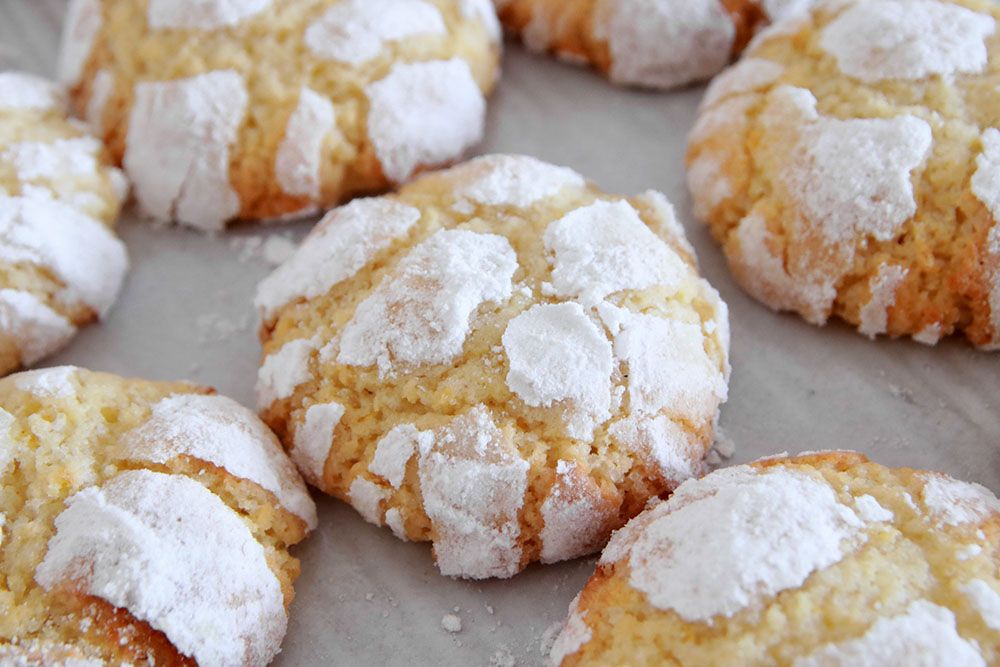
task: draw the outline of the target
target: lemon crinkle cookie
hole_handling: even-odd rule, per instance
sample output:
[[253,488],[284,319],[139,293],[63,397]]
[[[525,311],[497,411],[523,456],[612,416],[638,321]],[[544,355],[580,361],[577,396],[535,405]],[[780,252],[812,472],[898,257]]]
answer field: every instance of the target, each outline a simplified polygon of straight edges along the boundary
[[0,657],[3,664],[144,664],[265,665],[279,651],[299,565],[287,550],[316,525],[315,508],[300,477],[272,434],[252,412],[231,400],[187,384],[134,381],[68,366],[14,374],[0,381]]
[[64,90],[40,77],[18,72],[0,72],[0,375],[35,362],[63,346],[81,326],[106,315],[118,295],[128,263],[124,245],[114,235],[113,226],[128,188],[121,172],[110,165],[103,147],[80,123],[67,119]]
[[1000,502],[990,490],[936,473],[883,467],[853,452],[825,452],[789,458],[779,457],[725,469],[682,484],[669,499],[650,508],[614,535],[602,555],[597,571],[571,606],[567,621],[549,656],[553,665],[787,665],[798,667],[865,665],[945,665],[983,667],[1000,662],[1000,582],[997,556],[1000,543]]
[[134,184],[137,200],[147,214],[215,231],[234,218],[275,218],[308,213],[358,194],[406,180],[418,169],[451,161],[482,137],[486,95],[498,76],[499,26],[489,0],[259,0],[237,3],[221,0],[72,0],[64,30],[60,69],[78,111],[97,127]]
[[999,66],[995,63],[1000,47],[995,3],[972,0],[882,0],[821,2],[811,14],[773,26],[747,53],[743,60],[712,82],[691,136],[688,154],[689,182],[697,215],[706,220],[725,252],[736,278],[750,294],[776,310],[791,310],[820,325],[833,316],[845,320],[867,335],[908,335],[928,345],[956,331],[987,350],[1000,346],[1000,183]]
[[287,262],[260,284],[257,295],[265,352],[258,379],[258,406],[310,483],[351,503],[369,522],[388,525],[399,538],[431,542],[443,574],[475,578],[511,576],[531,562],[568,559],[600,549],[609,534],[656,496],[702,470],[719,404],[727,397],[728,324],[725,304],[697,272],[692,251],[667,199],[653,191],[629,199],[602,194],[573,171],[524,156],[486,156],[424,177],[391,196],[357,200],[328,214]]
[[504,25],[522,38],[527,47],[539,51],[551,51],[565,60],[594,64],[616,83],[661,89],[667,89],[710,78],[723,69],[759,29],[774,20],[799,13],[811,4],[811,0],[493,0]]

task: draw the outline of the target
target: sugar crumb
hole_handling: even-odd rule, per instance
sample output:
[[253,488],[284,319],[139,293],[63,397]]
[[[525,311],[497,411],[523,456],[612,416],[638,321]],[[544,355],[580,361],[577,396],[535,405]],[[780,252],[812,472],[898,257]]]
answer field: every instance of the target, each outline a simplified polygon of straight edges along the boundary
[[448,632],[454,634],[462,631],[462,621],[460,617],[454,614],[445,614],[441,620],[441,627]]

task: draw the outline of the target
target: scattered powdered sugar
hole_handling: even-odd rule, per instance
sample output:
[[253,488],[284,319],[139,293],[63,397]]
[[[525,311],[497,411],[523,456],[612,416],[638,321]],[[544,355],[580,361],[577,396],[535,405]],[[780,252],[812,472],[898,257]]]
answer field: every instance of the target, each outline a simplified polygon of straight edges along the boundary
[[359,475],[352,482],[348,491],[348,497],[353,508],[367,521],[377,526],[382,526],[381,503],[389,498],[390,491]]
[[125,434],[121,442],[119,455],[123,458],[165,464],[179,456],[189,456],[225,469],[229,474],[248,480],[273,493],[283,507],[303,520],[310,529],[316,527],[316,509],[301,480],[271,431],[250,411],[227,397],[195,394],[175,394],[153,404],[151,417],[143,424]]
[[109,99],[114,90],[114,80],[109,70],[102,68],[96,72],[91,83],[91,90],[84,114],[85,119],[96,134],[103,134],[103,115]]
[[892,521],[894,517],[894,513],[885,508],[873,497],[869,495],[863,495],[855,499],[855,510],[859,517],[863,520],[870,523]]
[[244,118],[249,98],[243,76],[234,70],[220,70],[168,82],[139,82],[135,89],[135,100],[130,116],[123,164],[134,185],[136,196],[143,209],[155,218],[166,220],[174,219],[208,231],[221,229],[225,222],[240,212],[240,200],[229,179],[229,152]]
[[645,594],[650,603],[661,609],[672,610],[688,621],[711,622],[716,615],[729,617],[777,593],[800,586],[813,572],[835,564],[863,538],[864,523],[847,507],[838,502],[831,488],[823,481],[795,470],[775,469],[759,472],[745,465],[715,472],[700,480],[690,480],[681,485],[670,499],[648,511],[640,533],[624,531],[615,536],[601,560],[629,554],[632,586]]
[[527,487],[528,462],[522,458],[510,438],[496,426],[488,409],[480,405],[435,432],[432,444],[421,451],[419,461],[419,478],[425,512],[432,522],[434,550],[441,574],[471,578],[510,577],[519,570],[521,555],[519,514]]
[[674,207],[664,194],[656,190],[646,190],[633,198],[639,205],[648,209],[653,221],[653,228],[669,237],[674,244],[680,246],[691,258],[695,258],[696,254],[694,249],[687,238],[684,228],[677,217]]
[[617,445],[635,454],[651,465],[656,467],[665,480],[673,484],[677,484],[704,472],[704,449],[695,436],[687,431],[664,415],[648,416],[633,415],[609,425],[608,435]]
[[936,0],[863,0],[854,2],[825,28],[820,39],[820,46],[835,58],[842,72],[861,81],[876,82],[891,79],[918,80],[934,75],[950,76],[956,74],[981,72],[986,67],[988,56],[985,39],[995,33],[996,23],[992,17],[957,5]]
[[420,0],[342,0],[331,7],[305,31],[305,43],[309,50],[318,57],[357,65],[376,57],[380,52],[385,42],[397,41],[414,35],[437,35],[446,33],[446,27],[440,11],[433,4]]
[[441,625],[443,629],[450,633],[459,633],[462,629],[462,622],[460,617],[454,614],[445,614],[441,620]]
[[408,541],[408,537],[406,533],[405,522],[399,509],[397,508],[389,508],[385,514],[385,523],[392,531],[396,538],[404,541]]
[[298,298],[313,298],[323,294],[334,286],[352,277],[395,240],[405,234],[421,216],[419,210],[387,198],[378,197],[358,199],[329,212],[308,235],[291,258],[259,284],[254,303],[264,321],[271,319],[281,307]]
[[73,86],[79,82],[91,53],[95,39],[103,24],[101,0],[71,0],[67,8],[63,26],[57,69],[60,82]]
[[338,362],[347,365],[368,367],[377,364],[381,375],[389,373],[396,364],[444,364],[460,353],[472,326],[472,318],[478,308],[486,303],[504,303],[513,292],[512,278],[518,266],[516,255],[508,240],[501,236],[461,230],[440,230],[415,247],[359,306],[343,332]]
[[11,289],[0,289],[0,333],[16,342],[21,364],[30,365],[65,345],[76,332],[76,328],[70,321],[28,292]]
[[64,92],[61,88],[48,80],[31,74],[13,71],[0,72],[0,110],[31,110],[44,111],[63,108],[65,104]]
[[986,663],[976,645],[962,638],[957,631],[955,616],[950,610],[925,600],[919,600],[910,604],[903,614],[890,618],[879,619],[859,638],[825,646],[809,656],[794,660],[793,667],[874,667],[888,665],[947,665],[951,667],[985,667]]
[[304,477],[316,486],[322,486],[324,477],[325,464],[332,447],[334,432],[345,412],[344,406],[335,402],[311,405],[306,411],[304,419],[295,431],[294,440],[294,447],[291,453],[291,457]]
[[313,377],[309,367],[312,354],[321,345],[317,338],[310,339],[297,339],[287,343],[266,358],[259,369],[256,387],[258,409],[267,409],[274,401],[285,399],[292,395],[297,387]]
[[954,526],[978,523],[985,520],[1000,511],[1000,500],[987,488],[978,484],[956,480],[947,476],[934,474],[925,474],[925,485],[922,492],[924,504],[929,512],[943,524]]
[[595,303],[612,293],[628,289],[645,289],[653,286],[676,287],[689,271],[689,267],[674,250],[649,229],[629,202],[620,200],[615,202],[601,201],[577,209],[550,224],[544,235],[545,250],[553,254],[552,282],[547,291],[562,297],[578,297],[585,303]]
[[795,17],[802,16],[817,0],[760,0],[760,4],[768,19],[774,22],[789,17]]
[[47,553],[35,573],[35,580],[48,591],[66,585],[103,599],[163,632],[178,651],[204,665],[267,664],[278,651],[287,623],[281,586],[268,566],[265,553],[242,520],[213,493],[187,477],[141,470],[124,472],[100,487],[89,487],[69,498],[62,513],[55,520],[55,533],[49,542]]
[[314,200],[319,199],[321,183],[320,177],[323,143],[326,136],[335,126],[335,109],[330,99],[304,86],[300,92],[298,105],[289,118],[283,139],[278,148],[275,165],[276,179],[287,194],[309,197]]
[[[15,443],[10,433],[15,423],[15,418],[8,412],[0,407],[0,476],[2,476],[6,471],[14,457]],[[0,517],[4,516],[0,513]]]
[[888,309],[895,304],[896,292],[909,270],[899,265],[885,264],[879,267],[878,273],[869,280],[869,288],[872,298],[861,307],[860,314],[860,323],[858,328],[861,333],[873,338],[877,335],[886,333],[888,325]]
[[563,189],[569,187],[579,188],[585,185],[584,178],[571,169],[550,164],[531,157],[519,155],[487,155],[469,161],[448,171],[448,176],[455,181],[454,193],[457,207],[467,207],[469,202],[490,206],[507,206],[524,208],[559,193]]
[[408,463],[415,453],[429,448],[433,442],[433,433],[426,431],[420,431],[411,424],[400,424],[392,429],[379,439],[376,445],[376,451],[368,468],[370,472],[383,478],[394,488],[398,489],[402,484]]
[[576,301],[557,304],[536,304],[510,321],[502,337],[503,348],[510,364],[506,380],[508,387],[529,406],[549,408],[558,405],[566,410],[563,416],[566,434],[570,437],[583,440],[592,440],[594,427],[609,419],[611,404],[612,347],[605,335]]
[[[981,138],[983,149],[976,159],[977,168],[971,180],[971,191],[989,210],[995,221],[988,234],[986,252],[1000,264],[1000,130],[990,128],[984,131]],[[1000,269],[993,269],[989,278],[991,283],[989,301],[994,332],[992,340],[985,347],[990,350],[1000,346]]]
[[580,595],[576,595],[568,610],[568,615],[565,625],[553,644],[548,654],[549,664],[558,667],[569,656],[578,652],[592,637],[592,633],[589,627],[585,622],[586,612],[579,611]]
[[460,11],[463,17],[478,20],[483,26],[491,40],[496,43],[500,43],[502,36],[502,32],[493,3],[489,0],[459,0]]
[[386,177],[393,182],[404,182],[418,167],[436,165],[456,157],[482,138],[485,116],[485,99],[474,79],[468,64],[463,60],[455,58],[451,60],[396,64],[386,77],[368,86],[366,92],[370,106],[367,123],[368,135]]
[[242,21],[253,16],[270,7],[273,0],[150,0],[147,12],[148,25],[152,29],[166,29],[181,28],[207,30],[218,29],[236,25]]
[[785,67],[775,62],[760,58],[748,57],[742,59],[713,79],[706,91],[700,107],[704,109],[713,106],[724,99],[738,95],[759,91],[769,86],[778,80],[785,73]]
[[541,559],[542,563],[552,563],[589,554],[599,550],[617,513],[616,505],[603,499],[598,486],[580,469],[577,463],[560,459],[556,466],[556,479],[540,509],[544,523],[540,536],[542,542]]
[[11,263],[28,262],[41,265],[53,272],[66,286],[58,298],[69,303],[81,301],[102,317],[106,315],[118,295],[128,264],[125,246],[104,225],[71,207],[53,200],[0,196],[0,259]]
[[596,17],[606,17],[607,25],[596,27],[600,35],[606,34],[611,57],[610,77],[616,82],[661,88],[668,88],[711,77],[728,63],[735,35],[735,27],[723,4],[715,0],[600,0],[595,11]]
[[76,386],[75,381],[77,373],[77,367],[71,366],[61,366],[22,372],[11,376],[17,389],[30,393],[37,397],[46,399],[59,398],[67,398],[76,395]]
[[960,589],[979,614],[985,624],[992,630],[1000,630],[1000,594],[985,581],[978,579],[965,584]]
[[0,663],[9,667],[41,667],[47,665],[55,667],[104,667],[108,664],[104,659],[88,657],[79,647],[67,644],[51,642],[35,639],[21,639],[14,643],[7,643],[0,645]]

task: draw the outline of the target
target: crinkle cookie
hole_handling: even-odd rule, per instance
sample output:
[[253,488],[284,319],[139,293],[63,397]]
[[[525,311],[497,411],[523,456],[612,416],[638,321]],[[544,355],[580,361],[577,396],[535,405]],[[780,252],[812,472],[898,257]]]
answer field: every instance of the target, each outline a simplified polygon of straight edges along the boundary
[[652,497],[667,493],[682,480],[702,472],[718,407],[727,395],[729,330],[725,304],[697,272],[693,253],[667,199],[652,191],[630,198],[604,195],[571,170],[526,157],[497,155],[479,158],[447,171],[427,175],[392,196],[357,200],[328,214],[290,259],[259,285],[256,301],[263,323],[264,354],[257,387],[261,415],[277,431],[308,482],[352,504],[369,522],[388,525],[400,539],[433,542],[437,563],[443,574],[472,578],[509,577],[534,561],[553,562],[594,552]]
[[499,26],[488,0],[72,0],[64,29],[60,68],[61,78],[70,85],[76,109],[100,130],[114,157],[124,165],[142,209],[153,218],[175,220],[207,230],[217,230],[234,218],[272,218],[298,215],[406,180],[423,167],[451,162],[482,137],[486,95],[498,76]]
[[805,10],[814,0],[493,0],[505,26],[520,37],[528,48],[538,51],[549,51],[566,60],[592,64],[609,76],[614,83],[661,89],[667,89],[710,78],[724,68],[746,45],[755,32],[772,21]]
[[128,264],[125,247],[112,230],[128,188],[121,171],[111,166],[103,146],[80,123],[67,119],[64,91],[44,79],[18,72],[0,72],[0,375],[35,362],[66,344],[78,328],[106,315],[117,298]]
[[910,336],[929,345],[956,331],[987,350],[1000,347],[1000,61],[999,6],[985,0],[838,0],[822,3],[806,18],[779,23],[752,47],[743,60],[712,82],[691,137],[688,155],[689,181],[697,215],[706,220],[722,246],[737,279],[750,294],[774,309],[795,311],[812,323],[823,324],[832,316],[845,320],[867,335]]
[[988,489],[936,473],[883,467],[853,452],[832,452],[766,460],[717,471],[699,480],[684,482],[669,499],[647,510],[612,537],[591,580],[570,607],[569,618],[550,655],[552,665],[785,665],[796,667],[916,666],[983,667],[1000,664],[1000,500]]
[[151,664],[264,665],[276,655],[285,632],[299,562],[287,552],[316,525],[315,508],[299,475],[268,428],[249,410],[226,398],[187,384],[130,380],[69,367],[58,367],[10,375],[0,385],[0,664],[31,665]]

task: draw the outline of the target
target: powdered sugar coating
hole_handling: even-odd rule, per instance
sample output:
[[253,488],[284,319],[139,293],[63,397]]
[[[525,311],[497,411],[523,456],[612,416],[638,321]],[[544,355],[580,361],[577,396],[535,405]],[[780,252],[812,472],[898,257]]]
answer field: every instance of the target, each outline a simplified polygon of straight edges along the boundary
[[296,429],[291,457],[304,477],[316,486],[322,485],[324,478],[325,463],[332,447],[334,432],[345,412],[344,406],[334,401],[329,403],[312,405],[307,410],[302,424]]
[[512,292],[512,277],[518,266],[516,256],[508,240],[501,236],[461,230],[441,230],[415,247],[359,306],[343,331],[338,363],[355,366],[377,366],[383,376],[399,364],[413,365],[446,363],[460,353],[471,327],[471,319],[481,304],[506,302]]
[[240,518],[209,490],[186,477],[141,470],[123,472],[102,486],[84,489],[67,500],[66,508],[55,520],[56,534],[50,539],[47,553],[35,573],[36,581],[47,590],[67,585],[123,608],[162,632],[179,651],[205,665],[266,664],[277,652],[287,624],[281,587],[268,566],[264,551]]
[[746,57],[724,71],[712,80],[707,89],[701,104],[702,108],[708,108],[727,98],[758,91],[776,82],[785,71],[785,66],[763,58]]
[[633,415],[609,425],[608,432],[609,438],[619,446],[633,453],[661,474],[664,479],[675,485],[700,474],[705,471],[704,460],[705,447],[699,443],[695,437],[664,415],[649,416]]
[[405,477],[407,465],[411,458],[419,451],[427,450],[433,443],[433,434],[427,431],[420,431],[411,424],[401,424],[392,429],[378,440],[375,453],[368,468],[370,472],[384,478],[394,488],[399,489]]
[[189,456],[225,469],[230,474],[252,482],[272,493],[283,507],[303,520],[310,529],[316,526],[316,509],[301,480],[272,433],[252,412],[227,397],[192,394],[176,394],[154,403],[150,417],[145,423],[123,435],[121,458],[164,464],[180,456]]
[[[6,472],[14,456],[14,452],[15,444],[10,432],[15,423],[14,416],[2,408],[0,408],[0,477]],[[2,528],[2,521],[0,521],[0,528]],[[2,535],[0,535],[0,541],[2,541]]]
[[599,549],[609,526],[615,519],[615,507],[602,499],[599,489],[579,467],[574,461],[558,460],[556,467],[556,479],[540,509],[544,524],[540,535],[542,543],[541,562],[552,563],[589,554]]
[[860,323],[858,328],[861,333],[873,338],[877,335],[886,333],[888,325],[888,309],[895,304],[896,296],[896,291],[908,273],[907,269],[901,266],[887,263],[879,268],[879,272],[870,279],[869,284],[871,298],[860,310]]
[[728,63],[735,35],[735,27],[723,5],[716,0],[600,0],[594,15],[607,19],[608,24],[598,29],[601,34],[606,33],[612,61],[610,73],[612,80],[620,83],[665,88],[708,78],[720,71]]
[[978,579],[962,586],[960,590],[970,602],[986,625],[993,630],[1000,630],[1000,594],[985,581]]
[[478,406],[435,432],[433,444],[421,452],[419,462],[420,487],[425,511],[434,528],[434,550],[439,569],[443,575],[474,578],[509,577],[519,570],[521,554],[518,514],[524,502],[529,464],[520,455],[507,434],[498,429],[486,406]]
[[382,518],[381,503],[388,499],[390,492],[377,484],[358,475],[352,482],[349,488],[348,495],[352,507],[368,522],[378,526],[382,526]]
[[[995,221],[987,235],[986,254],[992,258],[997,266],[1000,267],[1000,130],[988,127],[983,133],[981,138],[983,149],[976,159],[976,170],[970,182],[971,191],[981,203],[988,208]],[[989,301],[991,313],[991,320],[994,330],[992,339],[984,348],[989,349],[1000,347],[1000,268],[992,269],[987,277],[990,282],[989,293]]]
[[455,189],[456,207],[464,205],[468,202],[489,206],[508,206],[524,208],[560,192],[563,188],[584,186],[585,182],[581,175],[568,168],[552,165],[530,157],[519,155],[489,155],[476,158],[452,169],[448,173],[457,183]]
[[345,206],[331,210],[308,235],[292,257],[259,284],[254,303],[264,321],[271,319],[281,307],[299,298],[309,299],[321,295],[339,283],[350,278],[410,229],[421,215],[417,209],[386,198],[366,198],[355,200]]
[[405,525],[405,521],[401,513],[398,508],[391,508],[386,511],[384,519],[386,525],[390,528],[395,536],[402,541],[408,541]]
[[313,352],[319,348],[319,342],[314,339],[297,339],[287,343],[266,358],[259,369],[256,388],[258,409],[265,409],[275,401],[285,399],[292,395],[297,387],[312,377],[309,365]]
[[956,480],[942,475],[926,474],[925,478],[926,482],[923,491],[923,502],[930,514],[943,524],[953,526],[980,523],[996,513],[1000,513],[1000,500],[987,488],[978,484]]
[[632,198],[636,203],[646,209],[652,218],[652,225],[658,232],[665,233],[673,245],[678,246],[692,258],[696,255],[695,250],[687,238],[684,228],[678,219],[673,205],[662,192],[655,190],[646,190]]
[[894,517],[893,512],[882,506],[875,498],[870,495],[861,495],[855,501],[855,511],[861,519],[867,522],[883,522],[892,521]]
[[328,9],[318,20],[305,30],[305,44],[316,57],[358,65],[377,56],[386,42],[397,41],[411,36],[444,34],[446,30],[443,18],[437,7],[422,0],[342,0]]
[[100,69],[95,74],[91,86],[91,93],[83,116],[96,133],[100,133],[103,123],[103,115],[109,99],[114,90],[114,81],[109,69]]
[[981,72],[986,67],[988,55],[985,40],[995,32],[996,22],[992,17],[957,5],[936,0],[866,0],[854,2],[825,28],[820,39],[820,47],[836,58],[842,72],[861,81],[876,82],[891,79],[918,80],[934,75],[950,76],[956,74]]
[[489,0],[459,0],[460,11],[463,17],[478,20],[483,26],[492,41],[499,44],[502,38],[502,30],[495,11],[494,4]]
[[628,289],[644,289],[657,285],[673,289],[690,269],[673,250],[649,229],[632,206],[624,201],[599,201],[566,214],[549,225],[544,236],[546,250],[554,255],[550,292],[558,296],[579,298],[585,303],[595,303],[612,293]]
[[273,0],[149,0],[147,15],[148,26],[152,29],[176,29],[180,28],[204,30],[218,29],[236,25],[271,6]]
[[90,658],[78,647],[67,644],[43,641],[36,639],[23,639],[14,644],[0,644],[0,663],[8,667],[44,667],[48,665],[55,667],[105,667],[107,663],[103,660],[98,658]]
[[249,98],[243,76],[234,70],[220,70],[166,82],[141,82],[136,85],[134,103],[131,111],[123,161],[127,173],[134,185],[136,197],[145,212],[159,219],[173,219],[208,231],[221,229],[225,222],[240,213],[240,200],[229,180],[229,153],[245,114]]
[[64,94],[61,88],[46,79],[28,73],[11,71],[0,72],[0,110],[29,110],[44,111],[63,108],[65,104]]
[[77,368],[72,366],[59,366],[18,373],[13,376],[16,389],[30,393],[39,398],[67,398],[75,395],[76,391],[75,379],[77,374]]
[[43,266],[52,272],[65,286],[58,298],[68,303],[83,302],[102,317],[106,315],[116,298],[127,269],[128,262],[124,245],[102,224],[66,205],[47,199],[0,196],[0,260],[11,263],[26,262]]
[[670,499],[646,512],[640,533],[624,530],[614,537],[601,560],[606,563],[627,554],[631,568],[630,585],[644,593],[651,604],[660,609],[673,610],[685,620],[707,622],[720,615],[729,617],[779,592],[800,586],[812,572],[836,564],[855,543],[863,538],[863,523],[850,509],[839,503],[827,483],[804,473],[782,469],[758,472],[746,465],[711,474],[700,480],[690,480],[681,485]]
[[563,420],[567,436],[588,441],[592,439],[594,428],[610,417],[611,399],[612,348],[604,333],[593,322],[578,303],[568,302],[557,304],[536,304],[510,321],[502,337],[503,347],[509,361],[509,369],[506,379],[507,387],[529,406],[550,408],[557,404],[565,409]]
[[89,59],[96,37],[103,23],[101,0],[70,0],[64,21],[57,67],[59,82],[71,85],[79,83],[86,64]]
[[954,614],[948,609],[924,600],[912,602],[903,614],[889,618],[881,618],[861,637],[824,647],[807,657],[794,660],[794,667],[879,667],[887,665],[947,665],[957,667],[985,667],[986,663],[976,646],[959,635]]
[[577,652],[592,639],[592,632],[585,622],[586,612],[579,612],[580,595],[576,595],[569,608],[569,614],[565,625],[551,648],[549,655],[549,664],[558,667],[567,657]]
[[13,338],[16,342],[20,359],[22,365],[30,365],[65,345],[75,334],[76,328],[71,322],[29,292],[11,289],[0,289],[0,335]]
[[322,148],[325,137],[335,126],[335,112],[332,102],[326,97],[304,86],[300,92],[298,105],[289,118],[284,135],[276,156],[275,171],[278,182],[287,194],[309,197],[314,200],[320,197]]
[[368,86],[366,92],[370,105],[367,123],[368,135],[386,177],[393,182],[403,182],[419,167],[436,165],[456,157],[482,138],[485,115],[485,99],[474,79],[468,63],[456,58],[451,60],[396,64],[386,77]]

